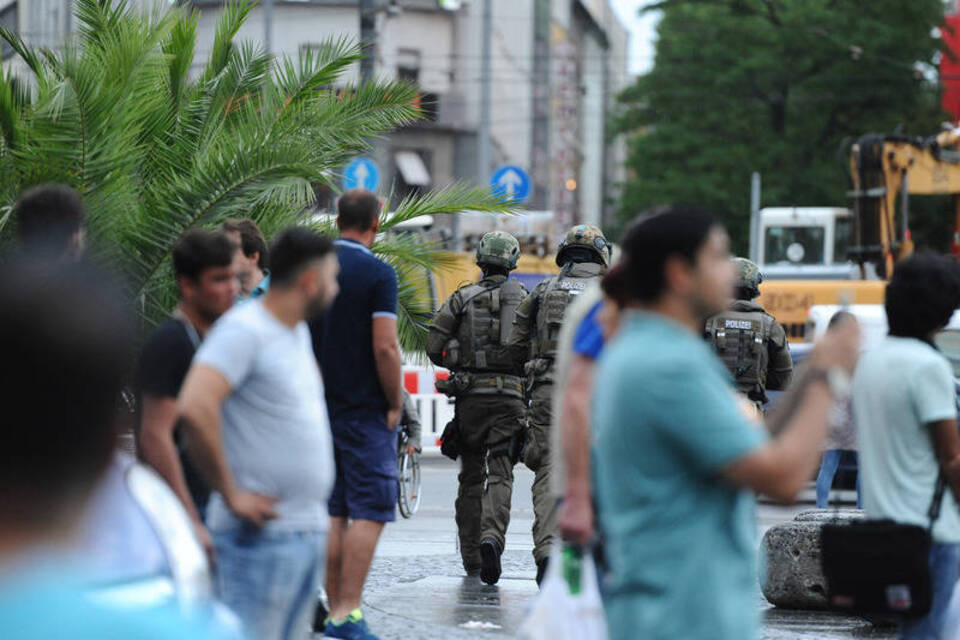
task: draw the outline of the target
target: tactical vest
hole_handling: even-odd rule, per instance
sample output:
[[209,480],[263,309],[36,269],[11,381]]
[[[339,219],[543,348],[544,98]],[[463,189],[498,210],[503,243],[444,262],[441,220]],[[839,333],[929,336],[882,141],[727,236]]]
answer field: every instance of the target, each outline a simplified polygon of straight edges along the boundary
[[774,321],[772,317],[761,311],[744,311],[728,310],[709,319],[705,327],[705,336],[733,376],[738,389],[752,400],[760,402],[766,402],[766,383],[769,360],[768,347]]
[[576,296],[580,295],[592,281],[596,280],[603,271],[599,269],[588,269],[588,265],[575,264],[550,280],[542,292],[539,300],[536,321],[536,335],[533,341],[533,359],[553,360],[557,354],[559,336],[566,310]]
[[459,326],[456,336],[460,350],[457,370],[476,373],[501,373],[510,371],[512,364],[503,349],[513,323],[516,310],[526,295],[526,291],[518,281],[507,279],[499,285],[484,281],[466,286],[459,290],[463,304]]

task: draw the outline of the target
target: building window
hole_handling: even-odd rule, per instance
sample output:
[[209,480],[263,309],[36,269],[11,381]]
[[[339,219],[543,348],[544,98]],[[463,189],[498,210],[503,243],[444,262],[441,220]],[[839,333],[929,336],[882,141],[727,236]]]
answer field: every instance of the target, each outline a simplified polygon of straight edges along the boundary
[[[18,2],[13,2],[0,11],[0,25],[19,35],[18,14]],[[13,48],[4,40],[0,51],[3,59],[9,58],[14,52]]]
[[421,65],[421,58],[420,51],[415,49],[399,48],[397,54],[397,75],[398,79],[410,82],[418,85]]

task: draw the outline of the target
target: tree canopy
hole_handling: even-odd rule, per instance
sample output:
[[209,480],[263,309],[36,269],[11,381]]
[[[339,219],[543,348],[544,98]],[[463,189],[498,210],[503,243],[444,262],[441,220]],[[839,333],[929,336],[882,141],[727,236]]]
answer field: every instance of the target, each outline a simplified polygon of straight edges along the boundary
[[750,173],[756,170],[763,175],[763,206],[848,206],[847,152],[851,141],[865,133],[901,130],[912,135],[932,135],[946,116],[941,112],[933,62],[942,44],[934,29],[943,22],[943,0],[669,0],[646,7],[661,11],[654,67],[623,93],[616,129],[629,135],[629,180],[622,193],[621,214],[628,219],[647,207],[669,203],[695,204],[715,211],[729,228],[737,251],[747,251]]

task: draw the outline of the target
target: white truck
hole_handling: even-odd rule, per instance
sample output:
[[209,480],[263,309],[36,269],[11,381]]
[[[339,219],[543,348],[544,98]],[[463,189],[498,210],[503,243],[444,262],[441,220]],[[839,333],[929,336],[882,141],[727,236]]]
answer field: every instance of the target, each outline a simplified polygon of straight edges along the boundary
[[759,211],[758,241],[753,253],[765,279],[849,279],[859,276],[859,271],[847,257],[847,250],[850,243],[853,215],[849,209],[836,207],[767,207]]

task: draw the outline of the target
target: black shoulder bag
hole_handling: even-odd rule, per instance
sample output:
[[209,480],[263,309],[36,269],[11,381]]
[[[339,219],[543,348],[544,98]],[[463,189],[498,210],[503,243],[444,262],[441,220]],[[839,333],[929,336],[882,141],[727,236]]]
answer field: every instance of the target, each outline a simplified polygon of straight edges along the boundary
[[933,593],[929,559],[932,542],[932,529],[939,515],[946,483],[942,473],[938,478],[932,502],[928,511],[929,523],[927,527],[897,523],[891,520],[870,520],[841,524],[826,524],[821,531],[822,566],[827,585],[828,606],[832,609],[853,614],[893,614],[907,618],[914,618],[926,615],[931,610]]

